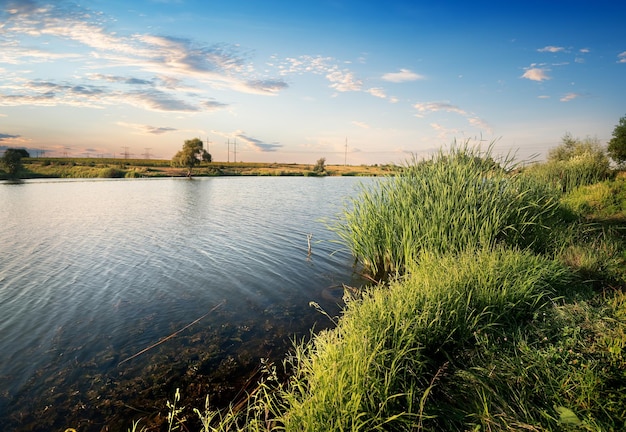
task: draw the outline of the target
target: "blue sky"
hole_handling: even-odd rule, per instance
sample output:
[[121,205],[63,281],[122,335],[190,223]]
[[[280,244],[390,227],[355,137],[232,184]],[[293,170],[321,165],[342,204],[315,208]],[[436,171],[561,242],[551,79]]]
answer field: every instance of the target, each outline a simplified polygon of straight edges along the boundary
[[217,161],[312,163],[324,156],[329,164],[402,163],[414,154],[423,155],[467,138],[486,144],[495,140],[496,153],[515,152],[519,160],[537,154],[540,158],[568,132],[580,138],[591,136],[606,144],[620,118],[626,114],[626,2],[612,0],[442,1],[339,1],[85,0],[79,3],[60,0],[0,0],[0,151],[8,147],[26,147],[34,154],[119,157],[126,151],[133,157],[171,158],[187,138],[202,138]]

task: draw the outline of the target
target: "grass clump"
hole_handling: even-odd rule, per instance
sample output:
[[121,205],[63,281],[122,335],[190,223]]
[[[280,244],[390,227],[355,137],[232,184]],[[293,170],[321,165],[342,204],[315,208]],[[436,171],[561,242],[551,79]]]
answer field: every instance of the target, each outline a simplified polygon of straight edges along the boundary
[[442,252],[470,249],[490,248],[501,242],[512,246],[542,248],[548,243],[546,228],[558,221],[559,211],[559,191],[533,177],[511,175],[512,164],[507,159],[497,163],[488,151],[483,153],[466,145],[455,146],[447,153],[441,151],[430,160],[422,161],[414,160],[395,176],[363,189],[358,197],[350,202],[341,219],[331,227],[370,273],[379,277],[387,274],[404,273],[408,264],[423,250]]
[[408,430],[420,425],[427,427],[439,415],[430,402],[430,395],[440,380],[454,368],[459,354],[476,343],[477,334],[507,334],[531,318],[546,306],[555,294],[555,288],[567,283],[567,272],[562,266],[525,252],[497,249],[442,256],[430,252],[421,256],[419,265],[412,269],[411,274],[387,287],[379,286],[368,291],[360,301],[349,302],[337,329],[317,335],[314,344],[299,348],[294,359],[296,374],[290,391],[283,396],[289,409],[281,419],[287,430]]

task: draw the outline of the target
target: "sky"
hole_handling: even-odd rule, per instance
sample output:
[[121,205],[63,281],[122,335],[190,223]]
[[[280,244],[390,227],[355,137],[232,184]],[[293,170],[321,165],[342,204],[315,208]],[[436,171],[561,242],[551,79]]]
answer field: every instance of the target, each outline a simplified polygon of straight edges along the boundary
[[84,0],[78,3],[64,0],[0,0],[0,153],[7,148],[25,148],[34,156],[101,157],[171,159],[187,139],[200,138],[215,161],[312,163],[323,157],[327,164],[396,164],[468,141],[486,148],[491,144],[495,154],[513,154],[519,160],[542,160],[566,133],[579,138],[591,137],[606,145],[618,120],[626,114],[626,2],[615,0],[383,1],[345,0]]

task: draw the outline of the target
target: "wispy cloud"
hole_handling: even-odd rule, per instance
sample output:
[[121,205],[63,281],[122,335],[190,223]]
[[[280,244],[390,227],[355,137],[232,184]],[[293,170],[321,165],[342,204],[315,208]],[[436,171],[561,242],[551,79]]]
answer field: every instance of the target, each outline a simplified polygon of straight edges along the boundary
[[467,116],[467,112],[463,110],[457,106],[446,102],[428,102],[424,103],[418,103],[413,106],[418,110],[418,114],[415,114],[419,117],[423,117],[423,115],[428,113],[441,111],[450,112],[456,113],[463,116]]
[[367,123],[359,121],[352,121],[351,123],[354,125],[364,129],[370,129],[370,127]]
[[136,130],[143,134],[148,134],[159,135],[171,132],[177,131],[177,128],[167,127],[157,127],[149,125],[131,123],[121,122],[116,123],[121,126],[131,128]]
[[196,112],[201,111],[199,107],[193,104],[178,98],[162,91],[155,89],[151,89],[143,91],[132,91],[125,95],[120,99],[131,105],[144,108],[148,110],[167,112],[171,111],[176,112]]
[[[455,113],[467,119],[467,120],[472,126],[477,127],[491,133],[491,128],[488,123],[479,117],[453,104],[446,102],[428,102],[424,103],[418,103],[413,106],[418,110],[417,117],[423,117],[430,113],[443,111],[444,112]],[[436,123],[432,123],[431,126],[435,129],[443,127]]]
[[447,128],[442,125],[438,123],[430,123],[430,127],[434,130],[438,132],[437,137],[438,139],[443,141],[448,140],[449,137],[458,135],[461,132],[457,129],[453,129]]
[[210,100],[202,103],[202,105],[205,109],[207,111],[218,111],[226,108],[230,105],[213,100]]
[[17,138],[20,138],[20,135],[16,135],[10,134],[0,133],[0,142],[6,141],[13,140]]
[[551,79],[551,78],[548,74],[549,69],[541,67],[537,67],[536,65],[532,65],[526,69],[524,73],[521,77],[527,79],[540,82]]
[[[215,89],[262,95],[274,95],[287,88],[288,84],[280,77],[273,78],[258,74],[250,61],[252,55],[241,50],[238,46],[220,43],[204,44],[191,39],[160,35],[140,34],[124,35],[108,31],[107,17],[100,13],[88,10],[69,2],[44,3],[37,0],[11,1],[2,7],[5,20],[0,26],[0,63],[17,65],[38,62],[77,61],[77,67],[88,68],[94,71],[83,76],[68,77],[64,83],[29,81],[16,74],[9,78],[13,81],[0,87],[0,105],[37,105],[41,106],[68,105],[96,108],[113,103],[122,103],[145,109],[160,111],[195,112],[203,109],[214,110],[223,107],[216,102],[202,103],[208,99],[207,91]],[[68,52],[46,51],[47,46],[60,46],[47,43],[54,38],[73,41],[79,51]],[[128,76],[101,73],[98,69],[123,67],[130,71]],[[348,83],[337,82],[337,90],[343,90]],[[94,81],[100,81],[105,85],[94,86]],[[26,48],[27,43],[38,48]]]
[[426,79],[423,75],[415,73],[408,69],[400,69],[400,72],[393,72],[384,74],[382,77],[383,80],[394,83],[400,83],[413,81]]
[[626,50],[618,55],[618,63],[626,63]]
[[326,77],[330,82],[330,87],[334,89],[339,92],[361,91],[362,87],[362,81],[356,78],[353,72],[346,70],[336,70],[327,74]]
[[379,98],[386,99],[387,97],[386,93],[385,92],[382,88],[371,88],[367,90],[367,93],[371,94],[371,95]]
[[236,136],[239,140],[244,142],[253,150],[259,152],[272,152],[276,151],[283,146],[277,143],[267,143],[255,138],[249,136],[239,132]]
[[548,52],[553,53],[566,51],[564,47],[556,46],[546,46],[546,47],[538,49],[537,51],[540,52]]
[[249,88],[253,93],[271,94],[274,95],[280,91],[288,87],[287,83],[281,80],[252,80],[245,83],[245,87]]
[[153,111],[170,112],[197,112],[202,110],[201,106],[192,101],[190,102],[178,97],[174,94],[151,87],[141,88],[135,88],[125,91],[118,90],[102,86],[86,85],[75,85],[68,83],[59,83],[51,81],[32,81],[22,80],[16,85],[12,85],[12,94],[0,93],[0,106],[17,106],[21,105],[52,106],[62,105],[91,108],[102,108],[106,106],[123,104]]
[[582,96],[581,94],[577,93],[569,93],[560,98],[561,103],[562,102],[568,102],[573,100]]

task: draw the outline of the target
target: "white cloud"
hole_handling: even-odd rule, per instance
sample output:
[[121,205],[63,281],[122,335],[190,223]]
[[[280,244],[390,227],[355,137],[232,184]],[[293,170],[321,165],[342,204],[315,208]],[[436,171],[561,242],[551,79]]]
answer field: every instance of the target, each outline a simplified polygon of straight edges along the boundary
[[[413,106],[418,110],[416,117],[424,117],[424,115],[429,113],[443,111],[457,114],[467,119],[467,121],[473,126],[485,130],[491,134],[491,128],[486,121],[475,115],[466,111],[455,105],[445,102],[427,102],[425,103],[418,103]],[[431,127],[437,130],[443,130],[442,126],[436,123],[431,123]]]
[[591,50],[587,48],[583,48],[578,51],[581,53],[589,53],[590,51]]
[[565,95],[559,100],[562,102],[568,102],[577,98],[581,97],[581,95],[577,93],[569,93]]
[[370,126],[367,124],[363,122],[359,121],[353,121],[350,123],[354,124],[354,125],[364,129],[370,129]]
[[157,127],[149,125],[131,123],[121,122],[117,122],[118,125],[125,127],[134,129],[144,134],[149,134],[158,135],[170,132],[178,131],[176,128],[166,127]]
[[246,143],[248,147],[257,152],[274,152],[284,146],[278,143],[267,143],[261,140],[246,135],[242,132],[237,134],[237,138]]
[[547,69],[532,66],[527,69],[521,77],[527,79],[540,82],[551,79],[547,73]]
[[399,72],[387,73],[382,76],[382,79],[389,82],[398,83],[408,82],[413,81],[422,80],[426,78],[422,75],[417,74],[407,69],[401,69]]
[[[159,92],[158,85],[165,85],[170,93],[177,91],[177,95],[152,92],[144,95],[131,94],[137,105],[150,109],[163,109],[168,110],[172,107],[179,111],[197,111],[189,99],[201,96],[202,88],[227,89],[249,94],[274,95],[288,87],[287,83],[281,80],[258,76],[248,59],[249,53],[242,52],[238,46],[225,44],[201,45],[190,39],[145,34],[119,35],[108,30],[104,15],[70,4],[66,5],[53,3],[44,7],[38,7],[36,3],[30,1],[22,3],[17,2],[18,7],[11,9],[7,20],[0,25],[0,63],[14,64],[71,60],[84,60],[84,65],[91,69],[118,67],[131,68],[131,74],[142,78],[112,76],[95,73],[87,75],[87,79],[97,79],[116,84],[153,86]],[[46,43],[53,38],[68,40],[81,45],[89,54],[80,53],[46,52],[47,46],[61,46]],[[24,49],[18,41],[21,35],[44,41],[37,49]],[[29,99],[22,91],[10,95],[13,103],[21,102],[27,104]],[[184,84],[195,81],[205,86]],[[81,77],[73,77],[77,83]],[[40,96],[39,103],[44,101]]]
[[626,50],[618,55],[618,63],[626,63]]
[[565,51],[565,49],[564,47],[552,46],[547,46],[543,48],[536,50],[539,52],[549,52],[553,53]]
[[442,111],[449,112],[453,112],[464,116],[468,113],[457,106],[446,102],[427,102],[425,103],[418,103],[413,106],[416,108],[420,114],[417,115],[422,117],[421,113],[426,113]]
[[487,122],[483,120],[478,117],[469,117],[468,120],[470,124],[474,126],[484,130],[490,133],[492,132],[491,128]]
[[372,94],[370,95],[380,98],[385,99],[387,98],[386,94],[383,89],[379,88],[371,88],[367,90],[367,93]]
[[331,83],[330,87],[340,92],[360,91],[362,87],[362,82],[356,78],[352,72],[345,70],[341,71],[337,70],[330,73],[325,76]]

